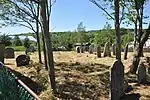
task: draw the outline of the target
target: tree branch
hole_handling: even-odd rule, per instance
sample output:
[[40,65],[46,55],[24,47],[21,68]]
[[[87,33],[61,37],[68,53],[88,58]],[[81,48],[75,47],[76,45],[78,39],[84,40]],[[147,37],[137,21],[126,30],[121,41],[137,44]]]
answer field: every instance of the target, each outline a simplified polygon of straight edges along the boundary
[[106,13],[111,19],[115,20],[114,17],[111,16],[105,9],[94,0],[88,0],[94,4]]

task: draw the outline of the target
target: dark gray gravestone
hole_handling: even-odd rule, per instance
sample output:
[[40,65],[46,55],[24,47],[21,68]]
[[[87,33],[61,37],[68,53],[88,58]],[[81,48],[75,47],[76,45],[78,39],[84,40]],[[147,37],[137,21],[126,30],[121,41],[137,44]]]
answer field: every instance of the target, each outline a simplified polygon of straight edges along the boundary
[[137,78],[139,85],[141,83],[145,83],[146,81],[146,67],[144,66],[144,62],[140,61],[138,68],[138,78],[137,76],[138,80]]
[[89,48],[89,53],[92,54],[93,54],[94,49],[94,45],[90,45]]
[[111,52],[109,44],[109,42],[105,43],[104,51],[103,55],[104,53],[104,57],[109,56],[110,57],[111,56]]
[[79,53],[80,53],[80,46],[77,46],[76,48],[76,52]]
[[80,48],[80,53],[84,53],[84,47],[82,45]]
[[3,64],[4,62],[4,57],[5,45],[4,44],[0,42],[0,60]]
[[96,50],[97,52],[97,57],[100,58],[101,56],[101,47],[99,46],[98,45]]
[[35,52],[36,50],[34,46],[30,46],[28,49],[29,52]]
[[109,97],[110,95],[110,100],[119,100],[124,94],[124,67],[121,61],[119,60],[117,60],[117,62],[116,60],[111,68],[110,77],[110,92]]
[[112,49],[113,55],[116,55],[116,51],[115,44],[112,44]]
[[15,58],[14,49],[12,48],[6,48],[5,50],[4,57],[7,58]]
[[30,57],[26,55],[19,55],[16,59],[16,61],[17,67],[22,66],[29,65],[30,59]]
[[128,48],[128,42],[125,47],[124,56],[124,60],[128,59],[127,58]]

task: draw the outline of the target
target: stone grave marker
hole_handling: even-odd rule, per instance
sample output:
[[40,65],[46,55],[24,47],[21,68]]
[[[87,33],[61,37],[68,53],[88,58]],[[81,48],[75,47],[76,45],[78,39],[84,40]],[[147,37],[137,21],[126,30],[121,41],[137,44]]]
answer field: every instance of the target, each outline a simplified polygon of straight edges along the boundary
[[89,53],[92,54],[93,54],[94,50],[94,45],[90,45],[89,48]]
[[26,55],[19,55],[16,59],[16,61],[17,67],[22,66],[29,65],[30,59],[30,57]]
[[84,46],[81,46],[80,49],[80,53],[84,53]]
[[109,44],[109,42],[106,42],[105,45],[103,55],[104,53],[104,57],[108,56],[109,58],[111,56],[111,52]]
[[112,44],[112,49],[113,55],[116,55],[116,51],[115,44]]
[[128,42],[125,47],[124,56],[124,60],[128,59],[127,58],[128,50]]
[[77,46],[76,48],[76,52],[79,53],[80,53],[80,46]]
[[116,60],[112,66],[111,68],[110,75],[110,93],[109,94],[110,98],[108,99],[113,100],[120,100],[120,99],[124,94],[124,68],[123,64],[120,60]]
[[5,50],[4,57],[7,58],[15,58],[14,49],[12,48],[6,48]]
[[101,47],[99,46],[98,45],[96,50],[97,52],[97,57],[100,58],[101,56]]
[[138,68],[138,78],[137,76],[138,80],[137,78],[139,84],[147,82],[146,81],[146,65],[145,67],[144,62],[140,61]]
[[3,64],[4,62],[4,57],[5,45],[4,44],[0,42],[0,60]]

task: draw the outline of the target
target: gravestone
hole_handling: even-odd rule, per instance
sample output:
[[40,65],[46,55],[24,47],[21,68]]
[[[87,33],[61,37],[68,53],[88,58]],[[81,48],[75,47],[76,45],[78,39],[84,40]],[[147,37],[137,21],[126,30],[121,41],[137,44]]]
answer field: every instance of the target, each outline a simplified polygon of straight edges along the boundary
[[96,50],[97,52],[97,57],[100,58],[101,56],[101,47],[99,46],[98,45]]
[[125,47],[124,56],[124,60],[128,59],[127,58],[128,50],[128,42]]
[[36,50],[34,46],[30,46],[28,49],[30,49],[27,51],[31,52],[35,52]]
[[19,55],[16,59],[16,61],[17,67],[22,66],[29,65],[30,59],[30,57],[26,55]]
[[113,55],[116,55],[116,51],[115,44],[112,44],[112,49]]
[[79,53],[80,53],[80,46],[77,46],[76,48],[76,52]]
[[4,58],[5,46],[4,44],[0,42],[0,60],[3,64],[4,62]]
[[123,64],[120,60],[116,60],[111,68],[110,75],[110,93],[109,94],[110,98],[108,99],[113,100],[120,100],[120,99],[124,94],[124,68]]
[[7,58],[15,58],[14,49],[12,48],[6,48],[5,50],[4,57]]
[[89,53],[92,54],[93,54],[94,50],[94,45],[90,45],[89,48]]
[[84,53],[84,47],[82,45],[80,48],[80,53]]
[[138,68],[138,78],[137,76],[138,80],[137,78],[139,85],[141,83],[145,83],[146,81],[146,67],[144,66],[144,62],[140,61]]
[[104,57],[108,56],[109,58],[111,56],[111,52],[109,44],[109,42],[106,42],[105,45],[103,55],[104,53]]
[[29,48],[26,48],[25,54],[27,54],[29,52],[35,52],[36,50],[34,46],[30,46]]

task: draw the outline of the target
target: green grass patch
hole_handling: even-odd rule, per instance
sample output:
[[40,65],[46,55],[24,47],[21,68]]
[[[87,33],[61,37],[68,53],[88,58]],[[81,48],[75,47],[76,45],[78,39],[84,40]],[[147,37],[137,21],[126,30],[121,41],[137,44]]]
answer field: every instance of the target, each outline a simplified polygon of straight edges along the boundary
[[25,51],[25,47],[23,46],[8,46],[5,48],[10,48],[8,47],[14,48],[15,51]]

